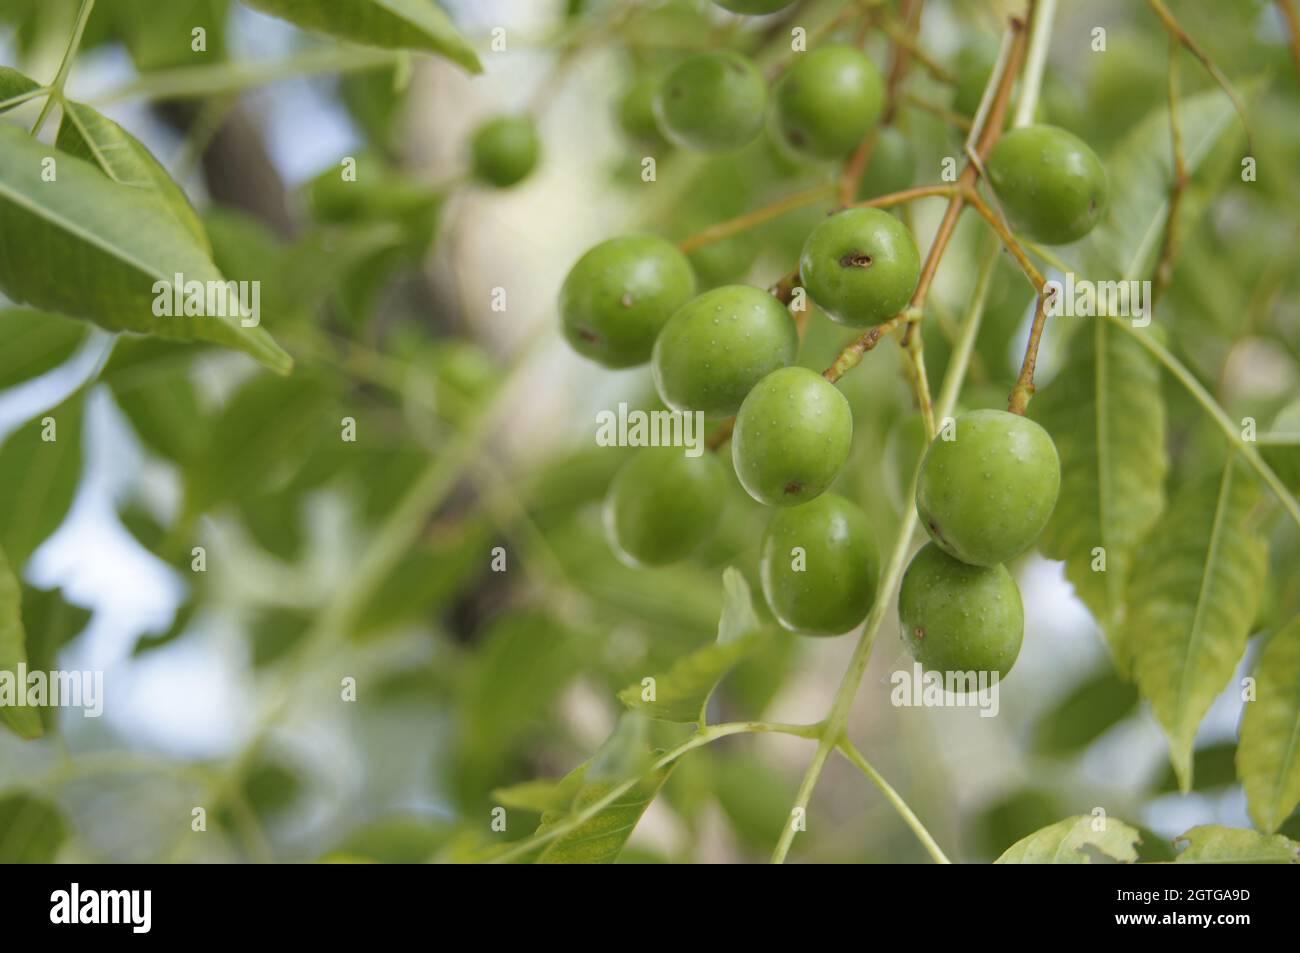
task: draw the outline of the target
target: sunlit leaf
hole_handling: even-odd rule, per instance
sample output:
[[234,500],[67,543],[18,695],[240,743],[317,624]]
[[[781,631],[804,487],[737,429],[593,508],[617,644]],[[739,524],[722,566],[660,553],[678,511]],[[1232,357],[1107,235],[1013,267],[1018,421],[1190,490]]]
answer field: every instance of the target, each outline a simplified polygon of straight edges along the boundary
[[1275,832],[1300,802],[1300,618],[1296,618],[1270,637],[1255,668],[1255,697],[1245,703],[1237,759],[1238,773],[1245,788],[1252,820],[1265,833]]
[[1266,836],[1252,830],[1228,828],[1215,825],[1205,825],[1193,828],[1176,839],[1176,843],[1181,849],[1175,859],[1175,863],[1246,864],[1300,864],[1300,844],[1280,835]]
[[1138,859],[1137,844],[1141,838],[1140,833],[1130,825],[1112,818],[1081,815],[1066,819],[1036,832],[1020,840],[999,857],[995,863],[1059,864],[1064,863],[1132,863]]

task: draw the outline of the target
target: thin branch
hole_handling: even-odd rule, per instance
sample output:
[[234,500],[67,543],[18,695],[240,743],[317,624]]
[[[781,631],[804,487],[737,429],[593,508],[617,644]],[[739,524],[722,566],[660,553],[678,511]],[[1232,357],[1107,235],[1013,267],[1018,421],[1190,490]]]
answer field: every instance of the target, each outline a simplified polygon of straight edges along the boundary
[[846,759],[861,770],[880,790],[906,823],[936,863],[945,864],[951,863],[932,836],[906,802],[897,792],[846,737],[842,737],[836,747]]
[[1177,252],[1177,227],[1181,205],[1189,180],[1179,113],[1178,68],[1179,41],[1171,35],[1167,87],[1172,155],[1173,159],[1173,173],[1165,232],[1156,270],[1152,299],[1152,308],[1160,300],[1172,281],[1174,262]]
[[1300,76],[1300,14],[1298,14],[1293,0],[1276,0],[1276,4],[1287,24],[1289,35],[1289,47],[1298,78]]
[[732,219],[718,223],[679,242],[678,247],[682,252],[687,253],[751,229],[790,212],[815,203],[820,200],[833,197],[835,193],[835,186],[823,184],[790,195],[775,202]]
[[56,102],[62,103],[63,93],[71,67],[79,49],[87,22],[93,10],[95,0],[82,0],[75,23],[73,33],[66,48],[56,75],[50,86],[50,93],[39,114],[31,133],[34,138],[39,134],[49,114]]
[[1023,85],[1013,120],[1014,127],[1028,126],[1033,122],[1042,83],[1056,9],[1056,0],[1039,0],[1039,7],[1035,13],[1026,60]]
[[967,134],[973,126],[971,119],[951,109],[931,102],[910,91],[903,94],[902,104],[916,108],[929,113]]

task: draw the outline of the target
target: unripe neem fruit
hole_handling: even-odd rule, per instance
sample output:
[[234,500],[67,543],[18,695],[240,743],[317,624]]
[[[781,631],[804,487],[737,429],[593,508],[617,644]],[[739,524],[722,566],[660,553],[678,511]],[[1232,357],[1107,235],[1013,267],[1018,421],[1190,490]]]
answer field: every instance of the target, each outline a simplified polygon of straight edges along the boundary
[[688,261],[675,245],[652,235],[632,235],[609,239],[588,250],[571,269],[560,291],[559,306],[566,338],[575,350],[609,368],[632,367],[649,361],[656,337],[671,315],[694,295],[695,279]]
[[753,498],[768,505],[792,506],[812,500],[826,490],[838,475],[848,457],[852,441],[852,415],[848,402],[835,386],[814,371],[801,367],[790,367],[774,371],[757,384],[743,402],[738,412],[732,438],[733,461],[738,480]]
[[682,448],[652,447],[639,450],[615,475],[605,500],[603,516],[607,540],[622,562],[635,567],[661,566],[686,558],[709,538],[719,522],[726,490],[725,475],[715,455],[707,452],[697,457],[687,456]]
[[914,152],[906,137],[894,126],[886,126],[879,131],[866,168],[859,184],[858,199],[865,200],[905,190],[912,186],[915,178],[916,161]]
[[760,571],[764,594],[771,611],[786,629],[804,634],[829,636],[851,631],[866,617],[876,598],[879,567],[876,543],[867,516],[857,505],[835,494],[826,493],[807,503],[775,512],[763,537]]
[[481,181],[500,188],[512,186],[526,178],[536,166],[540,155],[540,143],[536,127],[531,118],[524,116],[502,116],[490,120],[478,127],[471,141],[472,170],[475,177]]
[[854,148],[882,115],[884,100],[884,85],[878,69],[863,53],[848,45],[832,44],[801,54],[778,82],[774,91],[775,119],[781,138],[797,152],[823,159],[842,158]]
[[1107,201],[1107,180],[1104,166],[1091,148],[1074,134],[1052,126],[1032,125],[1011,130],[1002,136],[991,152],[986,163],[990,180],[1014,230],[1036,241],[1052,245],[1065,244],[1078,240],[1092,230],[1100,219]]
[[921,263],[919,250],[909,230],[893,216],[879,209],[860,208],[841,211],[825,219],[807,237],[800,259],[800,275],[803,286],[816,304],[838,323],[859,327],[869,326],[891,318],[906,307],[918,283]]
[[774,370],[792,364],[798,351],[798,333],[787,308],[769,293],[750,286],[728,285],[701,294],[674,313],[657,339],[652,356],[652,367],[657,390],[667,406],[680,411],[701,411],[708,417],[733,416],[752,387]]
[[1038,537],[1054,510],[1060,483],[1060,461],[1052,438],[1039,424],[1027,418],[1001,410],[982,409],[969,412],[954,420],[955,439],[945,440],[942,433],[932,442],[922,462],[916,497],[917,513],[936,545],[961,561],[978,566],[990,566],[1009,560],[1028,549]]
[[929,542],[914,557],[904,575],[898,597],[901,634],[914,658],[929,672],[997,672],[1000,679],[1006,676],[1017,660],[1023,637],[1023,607],[1018,587],[1005,566],[974,567],[953,558]]
[[794,0],[713,0],[717,5],[729,11],[740,14],[763,15],[778,11],[789,5]]
[[761,73],[750,59],[732,52],[711,52],[693,55],[676,66],[667,76],[655,101],[655,113],[661,129],[668,138],[680,145],[702,151],[730,151],[739,149],[753,140],[761,130],[767,103],[767,85]]
[[652,72],[634,79],[624,90],[617,103],[616,116],[621,130],[632,141],[640,144],[657,145],[665,141],[655,118],[654,103],[662,82],[662,77]]

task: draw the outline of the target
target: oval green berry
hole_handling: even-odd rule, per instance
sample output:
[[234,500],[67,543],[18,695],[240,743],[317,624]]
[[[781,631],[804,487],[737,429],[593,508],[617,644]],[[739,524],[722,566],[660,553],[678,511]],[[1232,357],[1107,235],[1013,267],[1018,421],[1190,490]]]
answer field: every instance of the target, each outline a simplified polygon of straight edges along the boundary
[[884,85],[877,67],[862,53],[849,45],[831,44],[799,55],[794,65],[782,76],[774,91],[775,122],[783,141],[797,152],[822,159],[842,158],[853,150],[880,118],[884,102]]
[[625,135],[635,143],[650,145],[662,144],[664,140],[655,116],[654,104],[663,79],[654,73],[647,73],[636,78],[625,89],[617,102],[616,115],[620,127]]
[[588,250],[571,269],[560,291],[559,304],[565,336],[575,350],[609,368],[624,368],[648,362],[657,336],[671,315],[694,295],[695,279],[688,261],[673,244],[652,235],[630,235],[607,240]]
[[743,402],[738,412],[732,438],[733,463],[741,484],[754,499],[769,505],[793,506],[814,499],[831,485],[847,460],[852,442],[852,415],[848,402],[835,386],[814,371],[801,367],[790,367],[774,371],[757,384]]
[[471,141],[472,173],[481,181],[500,188],[512,186],[526,178],[537,165],[540,153],[540,142],[534,122],[526,116],[502,116],[490,120],[478,128]]
[[951,555],[971,565],[988,566],[1007,561],[1033,545],[1054,510],[1060,483],[1059,457],[1050,435],[1036,422],[1006,411],[985,409],[968,412],[954,421],[953,439],[947,440],[943,432],[932,442],[922,462],[916,498],[918,516],[934,541]]
[[986,164],[990,180],[1014,230],[1036,241],[1054,245],[1072,243],[1090,232],[1100,219],[1107,201],[1107,180],[1104,166],[1090,147],[1076,136],[1062,129],[1044,125],[1032,125],[1011,130],[1002,136],[990,154]]
[[762,542],[760,573],[766,602],[780,623],[789,630],[812,635],[837,635],[851,630],[863,620],[875,602],[879,569],[876,544],[867,515],[857,505],[835,494],[825,493],[808,503],[777,511],[769,523]]
[[636,567],[665,565],[686,558],[701,546],[712,534],[720,519],[726,487],[725,476],[715,454],[707,453],[697,457],[687,456],[682,448],[655,447],[640,450],[617,471],[606,497],[603,514],[607,540],[623,562]]
[[668,407],[683,411],[701,411],[711,417],[733,416],[752,387],[770,373],[793,362],[798,350],[798,333],[787,308],[773,296],[755,287],[731,284],[705,292],[682,307],[666,324],[653,349],[652,367],[658,392]]
[[1018,587],[1005,566],[976,567],[953,558],[929,542],[914,557],[904,575],[898,597],[901,634],[914,658],[929,672],[997,672],[1000,679],[1008,674],[1019,654],[1023,636],[1023,607]]
[[693,55],[676,66],[666,78],[655,101],[655,112],[661,129],[669,139],[682,146],[702,151],[724,152],[737,150],[752,141],[762,128],[767,102],[767,87],[764,78],[752,61],[741,55],[729,52],[710,52]]
[[801,281],[811,299],[838,323],[860,327],[875,324],[893,317],[906,307],[918,283],[921,263],[919,250],[910,231],[893,216],[879,209],[847,209],[825,219],[810,233],[803,247],[800,262]]

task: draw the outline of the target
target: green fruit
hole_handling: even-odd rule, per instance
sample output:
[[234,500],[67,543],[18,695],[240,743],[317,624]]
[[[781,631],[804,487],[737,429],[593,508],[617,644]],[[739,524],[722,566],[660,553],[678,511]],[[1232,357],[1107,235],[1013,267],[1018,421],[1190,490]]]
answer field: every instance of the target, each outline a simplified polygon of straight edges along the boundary
[[794,0],[714,0],[717,5],[734,13],[754,15],[761,15],[775,12],[791,4]]
[[909,230],[893,216],[879,209],[847,209],[825,219],[807,237],[800,259],[800,275],[803,285],[814,302],[838,323],[860,327],[875,324],[893,317],[906,307],[918,283],[921,263],[919,250]]
[[733,461],[738,479],[752,498],[769,505],[793,506],[813,499],[826,490],[838,475],[848,457],[852,441],[852,415],[848,402],[835,386],[814,371],[801,367],[790,367],[774,371],[757,384],[743,402],[738,412],[732,438]]
[[654,103],[662,81],[660,75],[648,74],[635,79],[624,91],[617,103],[616,116],[620,127],[625,135],[636,144],[658,145],[664,142],[654,114]]
[[687,259],[674,245],[653,235],[634,235],[612,238],[591,248],[572,267],[560,291],[559,304],[565,336],[575,350],[605,366],[618,369],[648,362],[657,336],[671,315],[694,295],[695,280]]
[[954,71],[957,80],[952,103],[952,110],[972,120],[978,110],[987,83],[997,59],[998,45],[987,37],[981,37],[962,48],[957,55]]
[[472,170],[477,179],[491,185],[504,188],[518,183],[530,174],[537,164],[540,152],[540,142],[534,122],[526,116],[504,116],[492,119],[480,126],[474,134],[471,143]]
[[916,160],[911,145],[903,134],[894,126],[886,126],[879,131],[866,168],[859,185],[858,198],[864,200],[905,190],[912,186],[915,178]]
[[975,410],[954,420],[955,438],[946,441],[941,433],[931,444],[922,463],[916,498],[917,513],[933,540],[950,555],[974,566],[989,566],[1004,562],[1028,549],[1038,537],[1054,510],[1060,483],[1059,458],[1052,438],[1039,424],[1027,418],[1001,410]]
[[1052,126],[1034,125],[1014,129],[1002,136],[990,154],[986,164],[991,182],[1014,230],[1036,241],[1054,245],[1072,243],[1090,232],[1100,219],[1107,201],[1107,182],[1105,170],[1100,160],[1087,144],[1069,132]]
[[964,564],[929,543],[917,552],[904,575],[898,597],[901,634],[914,658],[929,672],[997,672],[1000,679],[1006,676],[1018,658],[1023,636],[1023,609],[1019,589],[1005,566],[978,567]]
[[751,286],[728,285],[701,294],[674,314],[659,336],[653,351],[652,367],[658,392],[667,406],[680,411],[701,411],[711,417],[733,416],[752,387],[770,373],[795,361],[799,343],[796,327],[786,307],[772,295]]
[[767,103],[767,87],[764,78],[752,61],[741,55],[729,52],[711,52],[693,55],[678,65],[669,73],[655,101],[655,111],[661,130],[676,144],[702,151],[734,151],[751,142],[761,130]]
[[686,558],[708,539],[719,522],[722,508],[720,504],[726,492],[725,476],[715,454],[707,453],[697,457],[688,457],[682,448],[658,447],[639,450],[615,475],[606,498],[603,513],[607,539],[619,558],[631,566],[660,566]]
[[782,139],[797,152],[823,159],[841,158],[853,150],[880,118],[884,102],[884,83],[876,67],[863,53],[848,45],[833,44],[799,55],[795,64],[782,76],[774,92],[775,120]]
[[786,629],[813,635],[837,635],[853,629],[864,619],[875,601],[879,566],[875,540],[866,514],[858,506],[835,494],[827,493],[806,504],[777,511],[769,523],[763,539],[760,571],[764,595],[772,612]]

